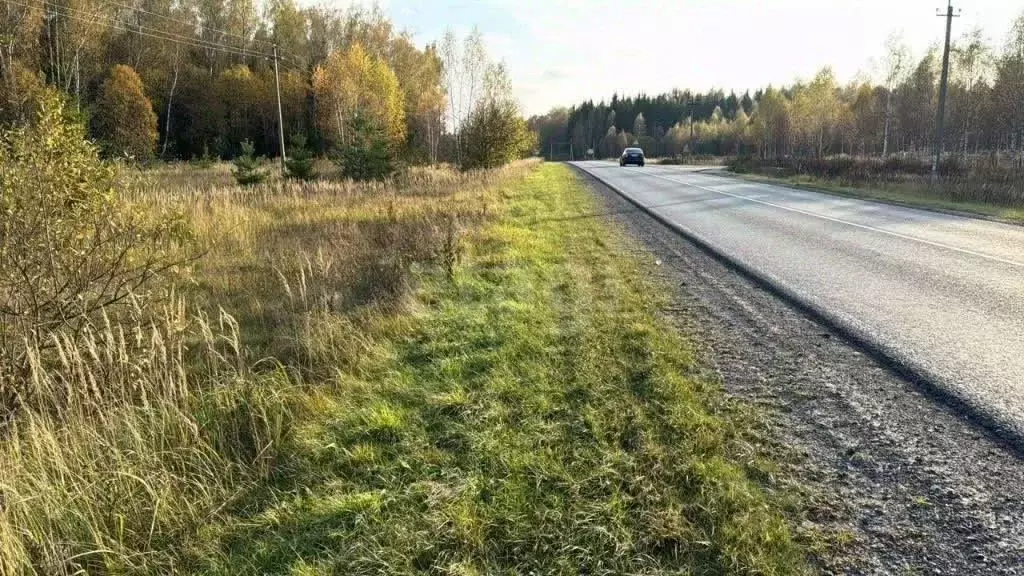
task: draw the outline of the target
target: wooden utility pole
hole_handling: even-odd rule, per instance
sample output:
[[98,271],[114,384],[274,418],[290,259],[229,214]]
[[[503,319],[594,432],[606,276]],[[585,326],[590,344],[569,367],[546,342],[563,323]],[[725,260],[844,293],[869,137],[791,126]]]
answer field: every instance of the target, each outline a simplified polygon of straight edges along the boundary
[[949,59],[952,19],[959,14],[954,14],[954,10],[950,0],[945,14],[936,14],[946,18],[946,28],[940,85],[940,90],[936,124],[936,137],[931,174],[933,183],[937,181],[938,168],[943,150],[944,140],[944,115],[948,84]]
[[286,158],[283,123],[283,118],[280,91],[278,64],[278,49],[276,43],[273,47],[273,51],[275,78],[275,83],[277,103],[278,126],[280,149],[280,154],[281,170],[282,176],[286,176]]

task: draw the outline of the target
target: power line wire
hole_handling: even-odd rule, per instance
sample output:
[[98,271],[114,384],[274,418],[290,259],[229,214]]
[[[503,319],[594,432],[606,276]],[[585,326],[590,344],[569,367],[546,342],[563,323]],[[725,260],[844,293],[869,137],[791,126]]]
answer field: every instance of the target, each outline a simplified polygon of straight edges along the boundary
[[294,72],[300,74],[300,75],[305,73],[305,71],[297,67],[291,65],[285,64],[279,57],[279,63],[281,67],[288,71]]
[[[137,8],[111,0],[105,0],[108,4],[122,8],[127,10],[131,10],[161,18],[168,21],[187,27],[194,27],[194,24],[140,8]],[[204,30],[240,39],[244,41],[260,44],[271,47],[277,45],[273,42],[256,39],[218,29],[203,26]],[[301,67],[298,57],[284,50],[277,44],[278,55],[279,59],[286,61],[290,61],[294,64]],[[190,40],[194,39],[194,37],[179,35],[177,35]],[[213,42],[213,41],[198,39],[203,42]],[[247,50],[244,47],[240,49]],[[166,32],[170,34],[174,33]]]
[[[132,6],[111,0],[105,0],[105,3],[110,5],[160,18],[172,22],[189,27],[194,27],[195,24],[137,7]],[[273,46],[273,43],[221,30],[212,28],[202,25],[203,29],[220,34],[237,38],[246,41],[262,44],[266,46]]]
[[[178,33],[150,26],[139,24],[133,24],[104,14],[88,12],[67,6],[62,6],[43,0],[40,5],[52,8],[56,13],[66,17],[82,21],[67,12],[74,12],[82,14],[90,18],[98,17],[113,23],[111,27],[124,31],[132,32],[135,30],[125,30],[123,26],[132,26],[161,35],[175,37],[182,40],[182,43],[198,47],[196,44],[207,44],[212,48],[227,48],[250,55],[260,57],[267,57],[262,53],[253,51],[243,46],[236,46]],[[123,9],[142,13],[157,17],[190,28],[195,28],[195,24],[175,18],[110,0],[106,0],[106,4]],[[258,44],[266,46],[275,46],[273,42],[251,38],[222,30],[203,26],[204,30]],[[300,64],[297,56],[292,55],[278,46],[279,58],[290,58],[295,65]],[[30,8],[34,6],[13,0],[0,0],[2,2],[14,4]],[[88,21],[93,24],[99,21]],[[172,37],[167,39],[173,41]]]
[[[221,42],[217,42],[199,37],[188,35],[138,23],[133,23],[100,13],[89,13],[71,8],[59,6],[44,0],[44,3],[58,10],[70,10],[84,14],[88,17],[98,17],[106,20],[114,26],[124,30],[122,26],[148,32],[150,36],[156,34],[168,37],[172,42],[176,38],[182,42],[203,48],[220,49],[245,56],[267,56],[244,46],[238,46]],[[64,16],[71,16],[64,12]],[[178,22],[186,25],[188,23]]]
[[[42,6],[52,8],[54,13],[64,17],[92,24],[100,24],[125,32],[138,34],[203,49],[211,49],[242,56],[267,58],[266,54],[246,48],[211,41],[138,24],[132,24],[104,14],[92,13],[43,1]],[[15,0],[0,0],[1,1],[30,8],[34,6]],[[85,15],[77,16],[71,12]]]
[[[172,17],[125,4],[111,0],[106,0],[107,4],[157,17],[177,24],[189,27],[194,27],[193,23],[178,19]],[[235,37],[244,41],[256,43],[269,47],[274,47],[276,43],[268,41],[252,38],[218,29],[208,27],[203,25],[203,29],[227,36]],[[298,58],[285,51],[278,45],[278,54],[279,58],[289,57],[296,61]]]
[[[211,49],[246,57],[255,56],[270,59],[267,55],[213,42],[196,39],[154,28],[148,28],[138,24],[131,28],[122,27],[120,20],[101,14],[90,14],[90,19],[68,13],[73,9],[67,8],[62,11],[60,7],[43,0],[42,4],[54,9],[54,13],[69,18],[93,24],[100,24],[126,32],[205,49]],[[281,155],[282,173],[285,169],[285,146],[283,132],[283,123],[278,68],[280,61],[278,54],[278,49],[275,44],[273,54],[275,82],[277,101],[279,143]],[[15,0],[0,0],[4,2],[30,8],[34,6]]]
[[[131,24],[102,14],[88,13],[83,11],[55,5],[44,0],[41,4],[53,8],[55,14],[86,23],[103,25],[121,31],[162,40],[206,50],[214,50],[230,54],[267,60],[272,59],[269,55],[248,49],[187,36],[138,24]],[[301,75],[307,73],[299,64],[296,59],[290,58],[286,61],[278,54],[279,63],[287,70]],[[17,0],[0,0],[4,2],[30,8],[33,6]],[[77,16],[68,12],[72,10],[86,14],[91,17]]]

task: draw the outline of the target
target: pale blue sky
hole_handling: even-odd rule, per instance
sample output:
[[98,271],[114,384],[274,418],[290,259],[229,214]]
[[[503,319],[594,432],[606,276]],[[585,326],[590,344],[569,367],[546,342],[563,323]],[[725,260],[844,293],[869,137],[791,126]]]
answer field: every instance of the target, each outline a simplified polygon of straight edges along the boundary
[[[941,42],[945,22],[934,13],[946,4],[935,0],[774,0],[770,1],[738,0],[383,0],[378,3],[398,27],[411,31],[419,44],[439,39],[448,26],[463,35],[475,25],[480,26],[492,55],[508,64],[515,90],[526,114],[541,113],[554,106],[610,97],[613,92],[656,94],[676,87],[704,90],[714,87],[740,90],[811,77],[822,66],[831,65],[841,81],[875,73],[885,39],[892,31],[901,31],[917,58],[932,44]],[[1024,0],[965,0],[953,5],[962,8],[962,16],[954,21],[954,36],[980,25],[992,42],[1002,47],[1012,19],[1024,10]],[[346,0],[335,0],[329,4],[342,6]]]

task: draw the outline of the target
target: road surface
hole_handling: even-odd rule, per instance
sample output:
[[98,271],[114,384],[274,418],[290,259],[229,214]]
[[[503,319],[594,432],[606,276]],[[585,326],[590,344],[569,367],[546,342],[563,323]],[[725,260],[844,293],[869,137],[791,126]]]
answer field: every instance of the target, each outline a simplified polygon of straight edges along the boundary
[[973,414],[1021,446],[1024,437],[1024,227],[739,180],[679,167],[622,168],[606,162],[579,162],[575,164],[681,232],[693,238],[830,321],[881,354],[964,404]]

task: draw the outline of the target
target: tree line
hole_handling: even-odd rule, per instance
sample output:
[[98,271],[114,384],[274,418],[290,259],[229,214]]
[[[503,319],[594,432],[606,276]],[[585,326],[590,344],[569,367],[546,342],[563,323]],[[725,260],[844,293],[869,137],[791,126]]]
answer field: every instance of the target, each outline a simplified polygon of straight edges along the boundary
[[[897,35],[887,41],[878,81],[863,79],[840,85],[830,68],[821,69],[812,79],[777,88],[772,86],[739,96],[718,91],[700,93],[678,90],[656,96],[613,97],[610,102],[587,102],[568,108],[558,108],[530,119],[530,125],[538,132],[542,153],[567,155],[569,142],[575,158],[616,156],[625,146],[641,145],[651,156],[693,154],[822,157],[839,154],[859,156],[926,155],[934,145],[942,51],[933,47],[917,60]],[[977,28],[963,35],[952,44],[943,149],[961,155],[1024,152],[1024,13],[1014,22],[1003,46],[993,46]]]
[[288,0],[145,0],[0,0],[0,124],[11,126],[30,122],[43,89],[56,89],[62,92],[109,156],[180,158],[236,157],[247,143],[259,155],[279,155],[276,83],[279,79],[282,125],[286,139],[298,136],[314,151],[321,154],[369,142],[382,142],[390,152],[409,162],[461,161],[467,149],[460,136],[472,123],[486,124],[494,110],[499,108],[511,131],[504,136],[502,161],[522,153],[530,138],[513,99],[504,67],[490,60],[478,30],[461,40],[450,32],[439,45],[416,46],[408,33],[397,30],[378,8],[338,10],[323,6],[304,8]]

